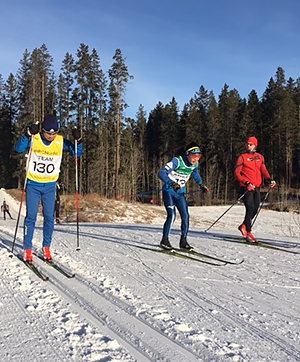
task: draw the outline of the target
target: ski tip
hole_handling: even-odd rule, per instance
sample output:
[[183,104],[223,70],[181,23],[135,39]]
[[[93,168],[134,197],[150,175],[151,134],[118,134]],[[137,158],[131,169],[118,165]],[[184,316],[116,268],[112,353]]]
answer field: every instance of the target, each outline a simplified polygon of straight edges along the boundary
[[240,264],[244,263],[244,259],[241,260],[236,262],[230,263],[236,265],[242,265]]

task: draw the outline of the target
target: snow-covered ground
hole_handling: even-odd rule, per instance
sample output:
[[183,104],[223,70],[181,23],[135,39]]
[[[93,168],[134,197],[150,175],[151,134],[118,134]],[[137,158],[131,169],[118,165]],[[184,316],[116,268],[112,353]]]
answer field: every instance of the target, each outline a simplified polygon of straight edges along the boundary
[[[9,258],[17,220],[0,220],[0,362],[79,361],[253,361],[300,361],[300,294],[299,255],[224,240],[221,235],[239,235],[237,227],[243,218],[244,209],[243,205],[236,205],[207,233],[202,232],[226,210],[229,206],[209,207],[190,207],[191,226],[188,240],[196,249],[204,253],[233,261],[245,260],[241,265],[216,266],[163,254],[141,248],[155,248],[159,245],[164,217],[159,206],[155,224],[137,223],[129,217],[111,224],[89,223],[80,225],[80,251],[76,251],[76,224],[56,225],[53,237],[52,252],[55,259],[72,270],[77,276],[69,280],[35,257],[35,262],[50,279],[46,282],[40,281],[17,257]],[[272,239],[276,242],[296,243],[291,250],[300,252],[299,230],[300,226],[299,215],[262,210],[253,231],[255,236],[262,239]],[[0,202],[5,198],[10,206],[12,216],[16,218],[19,206],[1,189]],[[33,247],[40,249],[42,237],[42,221],[37,221]],[[179,220],[175,221],[170,240],[173,245],[178,246],[180,230]],[[14,253],[22,252],[22,233],[23,217],[21,217]]]

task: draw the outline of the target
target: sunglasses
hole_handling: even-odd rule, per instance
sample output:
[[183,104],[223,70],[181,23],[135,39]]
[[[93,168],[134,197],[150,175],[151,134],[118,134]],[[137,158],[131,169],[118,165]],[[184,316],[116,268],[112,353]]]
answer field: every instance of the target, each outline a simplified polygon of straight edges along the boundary
[[43,129],[43,132],[49,135],[55,135],[59,132],[58,131],[52,132],[47,131]]
[[201,158],[202,154],[198,153],[189,153],[189,156],[193,158],[197,158],[197,157]]

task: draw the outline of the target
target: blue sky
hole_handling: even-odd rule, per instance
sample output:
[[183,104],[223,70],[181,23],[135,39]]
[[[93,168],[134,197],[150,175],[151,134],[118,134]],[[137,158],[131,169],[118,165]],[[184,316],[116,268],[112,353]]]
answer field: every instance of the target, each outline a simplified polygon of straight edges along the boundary
[[249,1],[241,0],[147,0],[89,0],[85,1],[57,0],[12,0],[1,5],[0,22],[0,47],[1,51],[0,64],[0,73],[5,81],[10,73],[16,74],[25,49],[30,52],[44,43],[54,60],[54,70],[58,77],[62,61],[67,52],[75,54],[81,42],[97,50],[103,71],[107,71],[113,62],[112,58],[117,48],[121,49],[130,73],[134,78],[127,86],[126,100],[130,107],[126,111],[127,116],[134,117],[141,103],[148,114],[159,101],[166,105],[174,96],[180,109],[192,98],[202,85],[218,97],[225,83],[232,89],[236,88],[241,97],[247,97],[253,88],[260,98],[267,87],[269,79],[275,75],[278,65],[284,69],[286,78],[300,78],[300,24],[299,20],[300,8],[300,0],[253,0]]

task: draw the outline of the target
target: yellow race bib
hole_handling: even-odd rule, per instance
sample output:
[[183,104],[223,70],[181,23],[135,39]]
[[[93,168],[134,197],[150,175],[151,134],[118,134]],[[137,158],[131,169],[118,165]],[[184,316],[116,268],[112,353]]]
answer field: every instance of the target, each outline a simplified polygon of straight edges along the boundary
[[31,157],[29,162],[27,175],[28,179],[32,180],[36,182],[46,183],[50,182],[54,182],[58,179],[60,170],[60,166],[62,157],[63,149],[63,138],[61,135],[57,135],[50,145],[46,145],[42,142],[40,134],[36,134],[38,135],[33,136],[33,140]]

